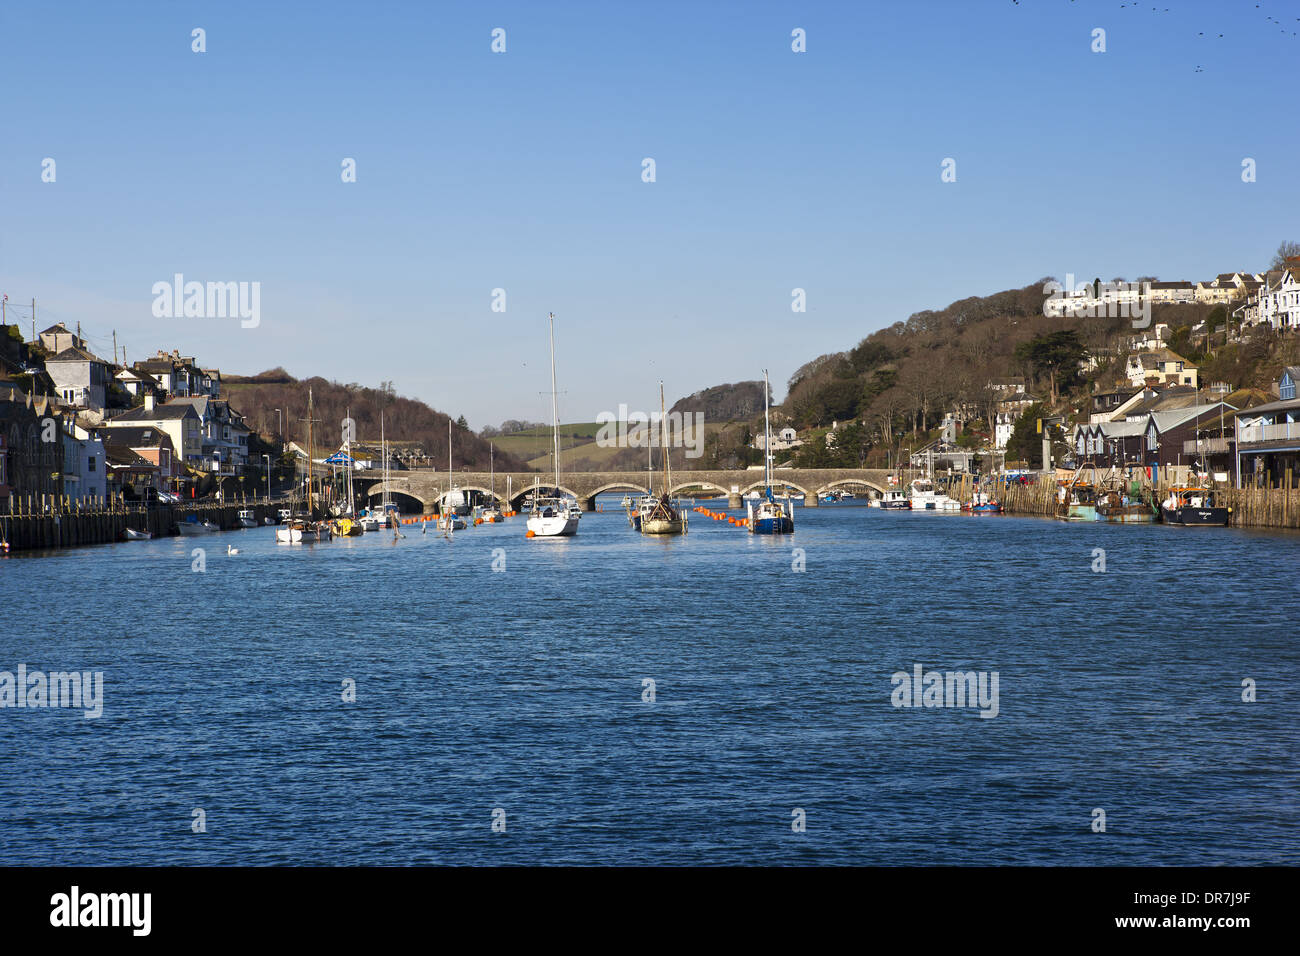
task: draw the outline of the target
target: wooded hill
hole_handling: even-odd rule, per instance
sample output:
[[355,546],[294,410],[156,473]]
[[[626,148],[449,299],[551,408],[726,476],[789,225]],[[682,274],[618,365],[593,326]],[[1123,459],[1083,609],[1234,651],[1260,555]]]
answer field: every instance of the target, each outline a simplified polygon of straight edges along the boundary
[[[314,437],[317,448],[337,448],[342,442],[342,420],[349,415],[356,424],[356,441],[377,445],[380,440],[380,414],[382,409],[385,435],[390,442],[402,442],[404,451],[417,451],[432,458],[436,468],[445,469],[448,451],[448,414],[432,409],[422,401],[399,397],[390,381],[377,388],[328,381],[319,377],[297,380],[280,367],[252,376],[223,376],[222,394],[247,419],[249,426],[264,435],[277,435],[282,417],[284,438],[305,444],[308,392],[310,387],[314,404]],[[455,469],[487,470],[489,466],[489,442],[463,427],[452,424],[452,451]],[[498,447],[495,453],[496,470],[529,471],[523,461]]]

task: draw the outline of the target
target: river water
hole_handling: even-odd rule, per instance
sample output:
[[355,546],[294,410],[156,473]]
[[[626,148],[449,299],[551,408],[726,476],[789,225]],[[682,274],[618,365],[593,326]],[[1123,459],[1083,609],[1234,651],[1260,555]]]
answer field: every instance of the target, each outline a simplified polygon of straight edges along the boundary
[[[793,539],[761,538],[696,515],[685,539],[645,539],[629,531],[614,495],[568,540],[525,540],[522,516],[444,537],[415,527],[312,546],[277,546],[270,528],[88,548],[0,560],[0,670],[103,672],[102,715],[39,707],[0,709],[0,842],[6,864],[688,863],[693,864],[1236,864],[1300,862],[1300,644],[1300,536],[1236,530],[1070,524],[1041,519],[881,512],[847,503],[797,511]],[[901,707],[891,674],[923,670],[998,673],[997,716],[980,717],[980,707]],[[1255,681],[1256,701],[1243,701],[1243,680]]]

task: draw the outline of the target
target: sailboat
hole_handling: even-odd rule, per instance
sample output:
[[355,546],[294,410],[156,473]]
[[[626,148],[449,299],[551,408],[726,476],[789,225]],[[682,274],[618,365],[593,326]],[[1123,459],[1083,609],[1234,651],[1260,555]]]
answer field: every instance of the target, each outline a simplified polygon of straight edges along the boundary
[[[344,450],[341,456],[337,454],[330,457],[327,462],[333,464],[338,464],[345,468],[345,479],[346,501],[334,507],[333,513],[336,517],[336,528],[342,536],[358,536],[364,533],[365,525],[355,511],[355,497],[353,480],[354,460],[350,454],[351,429],[344,429]],[[348,409],[348,420],[350,421],[350,409]]]
[[555,496],[543,497],[534,492],[532,510],[527,520],[526,537],[550,537],[573,536],[577,532],[580,512],[560,497],[558,421],[558,402],[556,388],[554,339],[553,333],[554,315],[549,313],[549,331],[551,366],[553,438]]
[[[449,442],[448,455],[448,490],[446,494],[441,500],[439,516],[437,520],[437,528],[445,532],[452,532],[466,529],[467,523],[457,513],[456,509],[453,505],[453,495],[458,493],[454,492],[451,477],[454,473],[452,457],[452,423],[449,417],[448,424],[448,438]],[[460,495],[462,501],[464,496]]]
[[493,523],[504,522],[504,517],[498,506],[495,491],[494,464],[494,445],[490,442],[490,479],[491,497],[489,502],[481,510],[480,517],[484,522]]
[[277,543],[300,543],[307,540],[332,540],[334,533],[332,524],[327,521],[315,521],[313,492],[312,455],[314,448],[312,426],[314,422],[312,415],[314,408],[312,391],[309,387],[309,398],[307,422],[307,438],[306,457],[307,465],[306,514],[293,516],[276,530]]
[[392,503],[389,487],[389,455],[386,440],[384,414],[381,408],[381,455],[383,459],[383,488],[380,505],[364,508],[359,517],[363,530],[372,532],[391,526],[396,528],[400,522],[395,505]]
[[675,535],[687,533],[687,522],[684,514],[673,508],[671,502],[671,483],[663,389],[663,384],[661,380],[661,454],[664,470],[662,490],[651,508],[640,516],[639,526],[642,534],[649,535]]
[[787,496],[783,501],[777,501],[772,494],[771,464],[772,460],[769,403],[768,371],[764,369],[765,433],[764,449],[765,467],[764,492],[762,497],[757,501],[750,500],[747,506],[749,531],[753,534],[785,534],[794,532],[793,505]]

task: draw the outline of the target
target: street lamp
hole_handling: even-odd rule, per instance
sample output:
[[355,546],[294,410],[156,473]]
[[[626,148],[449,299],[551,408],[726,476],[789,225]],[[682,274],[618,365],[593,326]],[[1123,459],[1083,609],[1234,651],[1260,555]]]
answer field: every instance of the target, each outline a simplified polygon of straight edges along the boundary
[[270,505],[271,479],[270,460],[269,455],[263,454],[261,457],[266,461],[267,475],[267,504]]

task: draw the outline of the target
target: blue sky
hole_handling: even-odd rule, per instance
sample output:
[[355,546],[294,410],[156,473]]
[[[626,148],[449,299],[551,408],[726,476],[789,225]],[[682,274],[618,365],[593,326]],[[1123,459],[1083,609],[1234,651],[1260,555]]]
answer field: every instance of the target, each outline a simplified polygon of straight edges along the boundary
[[[373,385],[383,380],[479,427],[510,417],[549,419],[545,313],[555,311],[562,419],[591,421],[601,410],[654,407],[661,377],[670,399],[710,385],[771,374],[778,399],[796,367],[919,310],[1057,275],[1204,279],[1223,271],[1264,268],[1281,239],[1300,239],[1295,178],[1300,132],[1287,109],[1300,43],[1268,17],[1300,29],[1296,2],[1070,2],[1066,0],[901,0],[895,3],[313,3],[296,10],[258,3],[7,4],[3,7],[5,144],[0,149],[0,288],[23,317],[36,297],[38,326],[75,322],[107,354],[114,328],[130,359],[174,347],[226,372],[252,373],[270,367]],[[155,319],[151,286],[180,272],[189,280],[261,282],[261,325],[247,330],[227,318]],[[806,289],[808,312],[791,313],[792,288]],[[357,160],[357,183],[340,182],[344,157]],[[956,159],[957,182],[940,182],[940,162]],[[1257,161],[1257,182],[1241,182],[1242,158]],[[490,51],[494,27],[506,29],[506,54]],[[807,31],[807,53],[791,52],[793,28]],[[1106,29],[1106,53],[1090,51],[1092,29]],[[191,52],[192,28],[206,30],[206,53]],[[505,288],[507,312],[491,312],[492,289]],[[656,160],[656,182],[641,182],[642,158]],[[57,181],[41,182],[43,158],[56,160]]]

